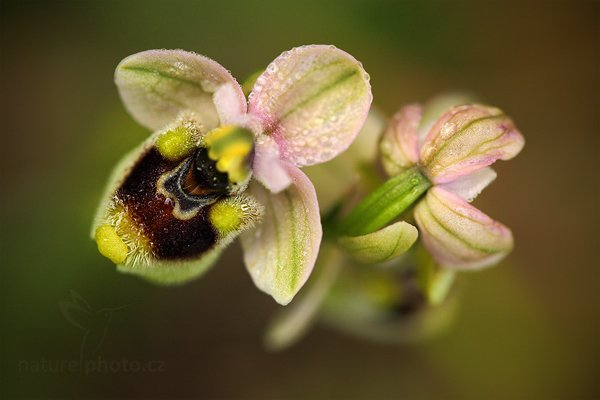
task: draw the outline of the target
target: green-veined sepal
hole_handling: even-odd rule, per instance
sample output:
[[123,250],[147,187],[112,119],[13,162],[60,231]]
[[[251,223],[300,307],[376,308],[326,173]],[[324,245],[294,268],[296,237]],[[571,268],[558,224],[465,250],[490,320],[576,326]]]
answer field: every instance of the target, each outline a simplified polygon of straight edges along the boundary
[[263,222],[258,224],[255,229],[244,233],[241,237],[245,264],[256,286],[273,297],[278,303],[285,305],[289,303],[307,280],[315,264],[322,236],[322,230],[316,193],[310,180],[297,167],[285,163],[286,171],[293,181],[287,189],[276,194],[271,192],[259,183],[253,181],[248,188],[250,192],[265,209]]
[[150,50],[134,54],[121,61],[115,72],[115,81],[125,106],[138,122],[152,130],[160,129],[175,120],[182,111],[192,111],[197,113],[206,130],[212,129],[220,125],[219,114],[213,100],[213,96],[220,88],[227,86],[236,96],[228,96],[229,102],[236,102],[235,107],[228,103],[228,107],[235,108],[236,112],[242,114],[246,112],[246,101],[240,86],[227,70],[215,61],[198,54],[181,50]]
[[359,236],[343,236],[339,239],[339,243],[348,253],[353,258],[359,262],[373,264],[386,262],[398,257],[407,251],[414,243],[418,236],[418,231],[414,226],[403,221],[400,221],[374,232]]

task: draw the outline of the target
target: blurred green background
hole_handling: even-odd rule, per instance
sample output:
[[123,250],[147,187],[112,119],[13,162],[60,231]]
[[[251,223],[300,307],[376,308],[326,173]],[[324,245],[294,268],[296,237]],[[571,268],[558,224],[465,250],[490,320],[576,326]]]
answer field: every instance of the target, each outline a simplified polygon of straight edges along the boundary
[[[2,397],[34,398],[292,398],[363,399],[420,398],[498,399],[600,398],[599,369],[598,155],[600,130],[599,3],[594,1],[537,2],[225,1],[1,1],[2,214],[1,219]],[[96,204],[113,164],[148,134],[125,112],[111,79],[115,65],[128,54],[152,48],[182,48],[211,56],[241,80],[291,46],[330,42],[356,56],[370,73],[376,102],[388,115],[408,101],[423,101],[440,92],[455,89],[469,90],[513,116],[528,143],[517,159],[497,165],[499,178],[477,201],[477,206],[513,229],[517,247],[504,266],[460,277],[461,305],[455,323],[444,333],[424,343],[400,346],[368,343],[318,325],[299,345],[282,353],[267,353],[261,346],[263,328],[278,305],[254,288],[242,264],[238,245],[233,246],[206,276],[179,288],[158,288],[136,278],[116,273],[111,263],[99,255],[87,234]],[[79,359],[84,332],[61,313],[59,301],[70,301],[73,290],[94,309],[128,306],[114,311],[107,325],[101,312],[90,322],[99,336],[108,326],[95,358],[98,371],[69,370],[68,362]],[[129,362],[147,371],[126,371],[123,362]]]

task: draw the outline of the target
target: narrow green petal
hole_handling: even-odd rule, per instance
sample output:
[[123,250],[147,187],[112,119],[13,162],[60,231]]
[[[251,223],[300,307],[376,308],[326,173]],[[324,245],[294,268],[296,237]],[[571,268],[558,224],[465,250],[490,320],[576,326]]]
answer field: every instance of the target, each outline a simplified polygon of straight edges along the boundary
[[343,218],[337,229],[341,235],[352,236],[358,236],[373,232],[380,229],[397,218],[420,197],[431,185],[427,178],[421,174],[418,168],[414,167],[390,179],[384,183],[360,202],[348,215]]

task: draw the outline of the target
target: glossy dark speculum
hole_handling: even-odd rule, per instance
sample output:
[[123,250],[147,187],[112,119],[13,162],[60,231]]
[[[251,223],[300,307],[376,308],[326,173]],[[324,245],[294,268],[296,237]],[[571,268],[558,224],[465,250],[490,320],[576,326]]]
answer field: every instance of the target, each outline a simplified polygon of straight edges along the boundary
[[198,185],[206,190],[213,190],[219,192],[226,192],[229,184],[227,173],[219,172],[216,168],[216,163],[208,157],[208,150],[205,148],[199,148],[194,154],[193,173],[195,181]]

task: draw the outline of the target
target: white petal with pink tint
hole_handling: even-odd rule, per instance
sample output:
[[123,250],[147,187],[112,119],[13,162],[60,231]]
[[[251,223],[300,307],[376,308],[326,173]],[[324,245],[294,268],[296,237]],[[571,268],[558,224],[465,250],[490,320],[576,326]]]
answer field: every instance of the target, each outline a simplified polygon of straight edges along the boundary
[[438,187],[429,190],[425,198],[415,207],[414,214],[416,220],[426,247],[440,265],[450,268],[463,269],[477,269],[496,263],[510,252],[514,243],[511,231],[505,226],[493,220],[485,214],[469,204],[461,197]]
[[479,105],[467,105],[455,107],[441,116],[431,129],[420,151],[420,160],[424,170],[434,184],[446,183],[490,165],[499,159],[507,160],[517,155],[524,145],[524,139],[511,120],[500,109]]
[[238,104],[230,107],[246,112],[246,101],[240,86],[227,70],[215,61],[198,54],[181,50],[149,50],[132,55],[121,61],[115,72],[115,80],[125,106],[138,122],[152,130],[158,130],[174,120],[180,112],[188,110],[195,112],[207,131],[220,125],[218,113],[213,102],[213,93],[217,92],[223,85],[230,84],[235,95],[229,97]]
[[283,157],[299,166],[312,165],[330,160],[349,146],[364,123],[372,100],[369,78],[359,62],[347,53],[332,46],[312,45],[295,48],[282,54],[272,62],[257,80],[249,99],[249,112],[261,120],[265,129],[265,133],[276,140],[280,147]]
[[297,168],[287,163],[287,171],[293,182],[285,191],[274,194],[255,182],[251,183],[249,191],[265,208],[263,221],[252,230],[241,236],[245,264],[256,286],[261,290],[271,295],[279,304],[287,305],[308,279],[316,260],[322,236],[319,208],[314,187],[308,178]]
[[253,162],[253,171],[254,177],[273,193],[278,193],[287,188],[293,182],[287,171],[286,164],[291,164],[281,159],[277,144],[269,137],[263,135],[259,135],[255,143],[255,154]]
[[404,107],[394,115],[389,125],[382,138],[380,145],[381,159],[384,169],[388,175],[394,176],[406,169],[416,165],[419,159],[418,144],[418,129],[421,118],[421,106],[414,104]]
[[448,183],[437,185],[437,186],[460,196],[468,202],[472,202],[497,176],[496,172],[491,167],[487,167],[458,178]]
[[246,114],[246,102],[239,102],[239,86],[229,83],[230,84],[225,84],[219,87],[212,97],[220,120],[220,125],[234,125],[243,126]]

